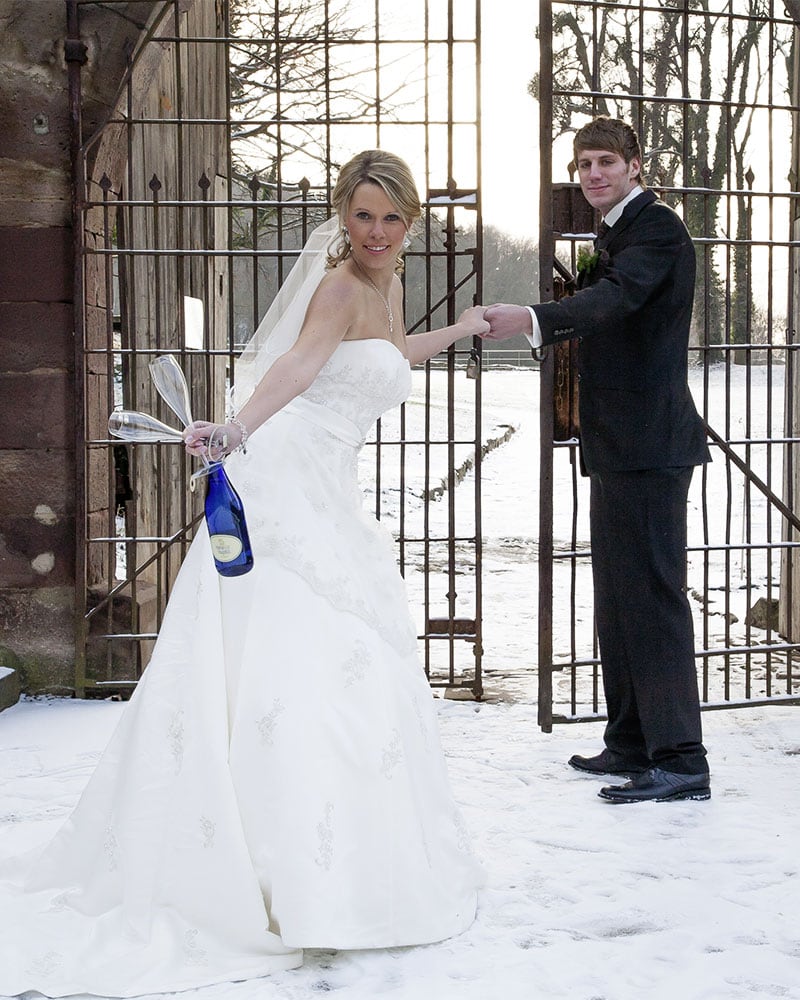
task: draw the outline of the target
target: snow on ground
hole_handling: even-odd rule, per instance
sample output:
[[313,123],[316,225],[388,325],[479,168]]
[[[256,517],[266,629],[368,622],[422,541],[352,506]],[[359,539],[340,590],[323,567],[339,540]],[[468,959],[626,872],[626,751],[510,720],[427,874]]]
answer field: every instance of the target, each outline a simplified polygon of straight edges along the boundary
[[[800,801],[797,772],[800,756],[800,713],[789,706],[708,714],[704,720],[713,773],[713,798],[707,802],[613,806],[595,796],[604,781],[579,774],[564,764],[571,752],[590,752],[601,746],[601,723],[560,727],[547,736],[537,729],[531,704],[472,704],[439,700],[441,727],[454,788],[488,876],[476,922],[465,934],[439,945],[357,953],[307,952],[303,968],[259,981],[208,988],[186,994],[194,1000],[313,1000],[324,993],[347,1000],[551,1000],[756,1000],[800,998]],[[0,779],[3,785],[0,856],[5,857],[46,839],[68,814],[124,706],[115,702],[52,700],[24,701],[0,716]]]
[[[307,952],[304,968],[259,981],[212,987],[182,995],[193,1000],[312,1000],[326,993],[347,1000],[691,1000],[800,1000],[800,708],[783,706],[706,713],[704,724],[712,771],[711,801],[610,806],[595,795],[606,780],[580,775],[564,763],[573,752],[593,753],[602,746],[602,722],[559,727],[545,735],[536,726],[536,531],[538,503],[537,372],[489,372],[484,375],[484,438],[506,422],[518,428],[508,443],[490,454],[483,468],[485,553],[484,592],[487,704],[437,700],[452,782],[488,877],[475,924],[463,935],[440,945],[355,953]],[[120,702],[26,700],[0,715],[0,861],[47,839],[70,812],[124,707]],[[412,602],[418,594],[419,573],[412,567],[408,575]]]

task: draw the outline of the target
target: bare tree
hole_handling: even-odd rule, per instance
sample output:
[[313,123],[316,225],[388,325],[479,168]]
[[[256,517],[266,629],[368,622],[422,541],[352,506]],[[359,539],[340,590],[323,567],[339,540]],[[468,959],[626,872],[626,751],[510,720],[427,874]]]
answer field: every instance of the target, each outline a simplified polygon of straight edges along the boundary
[[324,133],[319,126],[337,116],[352,119],[369,111],[374,101],[354,89],[348,71],[332,55],[332,49],[353,40],[358,30],[346,25],[342,9],[327,15],[325,0],[282,0],[269,4],[253,0],[231,0],[230,33],[236,40],[231,43],[231,115],[235,122],[233,135],[234,165],[243,181],[256,169],[264,181],[280,185],[284,162],[299,151],[325,162]]
[[327,125],[347,122],[395,121],[411,80],[404,74],[392,73],[394,63],[382,49],[380,87],[377,80],[373,47],[360,44],[375,37],[372,29],[354,21],[351,9],[347,4],[333,8],[324,0],[231,0],[231,34],[236,39],[231,46],[231,113],[236,122],[234,137],[236,163],[248,177],[254,165],[274,182],[280,183],[283,163],[297,153],[328,166]]
[[[373,47],[361,44],[375,35],[372,27],[363,25],[347,4],[333,6],[322,0],[231,0],[230,17],[230,111],[233,122],[231,144],[234,185],[249,201],[326,200],[331,176],[336,174],[340,165],[332,154],[332,129],[343,123],[373,124],[396,120],[404,100],[411,103],[411,81],[406,74],[394,72],[392,59],[381,56],[380,86],[377,77]],[[263,211],[240,213],[235,221],[237,246],[250,246],[271,228],[273,209],[265,205]],[[281,228],[290,230],[295,225],[285,213]]]

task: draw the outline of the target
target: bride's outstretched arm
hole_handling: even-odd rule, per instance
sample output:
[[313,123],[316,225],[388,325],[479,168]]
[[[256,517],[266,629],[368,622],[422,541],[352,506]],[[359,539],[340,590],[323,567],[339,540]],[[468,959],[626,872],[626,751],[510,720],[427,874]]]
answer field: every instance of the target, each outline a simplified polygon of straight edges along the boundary
[[408,336],[406,340],[406,352],[410,365],[420,364],[444,350],[457,340],[467,337],[484,335],[489,329],[489,324],[483,319],[484,306],[474,306],[463,311],[455,324],[434,331]]
[[222,425],[204,421],[195,421],[187,427],[184,433],[184,441],[188,452],[195,455],[205,454],[212,437],[217,442],[223,433],[227,438],[226,452],[236,449],[242,442],[243,433],[251,434],[289,402],[308,388],[349,329],[355,304],[351,286],[338,281],[323,281],[311,300],[298,339],[290,349],[275,361],[258,384],[247,401],[237,413],[235,420]]

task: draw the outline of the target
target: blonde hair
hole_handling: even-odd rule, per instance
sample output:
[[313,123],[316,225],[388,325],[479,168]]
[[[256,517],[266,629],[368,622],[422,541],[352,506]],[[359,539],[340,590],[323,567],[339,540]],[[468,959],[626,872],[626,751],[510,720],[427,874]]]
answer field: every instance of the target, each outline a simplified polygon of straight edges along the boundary
[[[363,151],[355,156],[342,167],[332,194],[332,203],[341,223],[348,210],[356,188],[362,183],[371,183],[379,186],[399,212],[408,228],[420,217],[422,211],[418,192],[410,169],[404,160],[394,154],[377,149]],[[352,249],[343,236],[328,255],[328,268],[335,267],[349,257]],[[397,269],[402,271],[402,257],[397,258]]]

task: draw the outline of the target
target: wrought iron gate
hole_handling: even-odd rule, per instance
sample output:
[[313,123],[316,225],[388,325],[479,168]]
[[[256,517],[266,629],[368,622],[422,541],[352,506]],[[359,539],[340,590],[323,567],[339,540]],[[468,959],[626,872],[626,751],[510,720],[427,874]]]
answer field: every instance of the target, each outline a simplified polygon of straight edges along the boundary
[[[538,81],[542,153],[541,222],[541,301],[569,291],[578,245],[596,230],[592,211],[568,173],[573,131],[597,113],[628,119],[640,134],[649,185],[682,214],[697,245],[698,271],[689,383],[706,424],[714,463],[696,472],[690,497],[687,587],[694,613],[701,702],[706,709],[800,700],[800,625],[794,577],[799,523],[794,503],[799,425],[796,394],[797,134],[796,28],[780,3],[710,0],[705,3],[584,0],[542,0],[540,7],[541,72]],[[579,476],[571,409],[575,403],[569,352],[548,350],[542,364],[539,649],[539,723],[548,732],[553,723],[599,718],[604,707],[593,623],[587,482]]]
[[[79,233],[77,372],[85,395],[78,451],[79,531],[76,692],[129,691],[140,677],[160,624],[166,598],[201,514],[198,498],[187,492],[189,467],[182,449],[167,445],[121,445],[106,434],[107,416],[115,406],[148,411],[175,423],[150,387],[147,364],[155,354],[174,353],[191,379],[194,414],[222,418],[226,386],[235,381],[236,359],[286,274],[311,228],[330,214],[330,193],[339,165],[360,149],[380,145],[406,157],[418,180],[425,208],[405,263],[406,317],[409,333],[446,324],[481,295],[480,128],[480,0],[427,0],[412,11],[333,0],[284,5],[232,0],[159,0],[140,38],[111,116],[88,141],[80,137],[80,69],[71,85],[76,121],[76,215]],[[396,416],[384,418],[365,452],[373,485],[369,504],[396,536],[431,685],[482,692],[481,668],[480,377],[460,387],[470,355],[479,360],[480,345],[462,342],[415,374],[413,395]],[[67,0],[73,43],[106,0]]]

